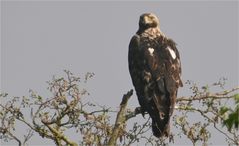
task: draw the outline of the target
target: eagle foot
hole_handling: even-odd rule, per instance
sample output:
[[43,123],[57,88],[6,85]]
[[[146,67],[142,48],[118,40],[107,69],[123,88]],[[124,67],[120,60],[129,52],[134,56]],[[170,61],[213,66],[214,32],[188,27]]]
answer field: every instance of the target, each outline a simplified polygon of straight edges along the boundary
[[144,118],[146,111],[145,113],[145,109],[144,111],[141,107],[136,107],[135,110],[135,114],[137,114],[141,113]]

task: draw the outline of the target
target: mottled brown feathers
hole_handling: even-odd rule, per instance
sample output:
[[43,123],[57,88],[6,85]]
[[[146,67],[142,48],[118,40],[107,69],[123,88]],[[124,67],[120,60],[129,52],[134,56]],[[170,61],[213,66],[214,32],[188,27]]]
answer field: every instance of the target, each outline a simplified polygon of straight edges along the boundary
[[167,136],[169,135],[169,124],[171,115],[172,115],[176,99],[178,87],[182,86],[181,75],[181,66],[179,53],[176,47],[176,43],[171,39],[167,38],[160,30],[159,25],[159,19],[155,15],[150,13],[147,13],[140,16],[139,24],[139,28],[135,35],[132,38],[129,45],[129,52],[128,57],[129,69],[133,84],[135,88],[138,99],[141,106],[142,113],[148,112],[152,120],[152,129],[153,133],[156,137]]

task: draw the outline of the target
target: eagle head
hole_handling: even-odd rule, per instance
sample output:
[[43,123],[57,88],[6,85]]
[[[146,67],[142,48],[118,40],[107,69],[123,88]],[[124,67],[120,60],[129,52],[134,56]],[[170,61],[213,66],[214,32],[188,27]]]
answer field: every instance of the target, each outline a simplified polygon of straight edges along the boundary
[[139,27],[142,29],[152,28],[155,27],[159,27],[159,20],[155,14],[151,13],[145,13],[141,15],[140,18],[139,23]]

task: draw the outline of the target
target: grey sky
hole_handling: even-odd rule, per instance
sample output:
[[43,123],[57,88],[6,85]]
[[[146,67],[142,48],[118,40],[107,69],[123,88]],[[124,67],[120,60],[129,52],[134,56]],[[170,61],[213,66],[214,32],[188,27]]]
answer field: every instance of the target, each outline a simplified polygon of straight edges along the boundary
[[[30,2],[24,1],[19,2],[9,1],[1,1],[1,90],[5,91],[14,96],[27,95],[30,88],[42,95],[47,95],[46,90],[47,85],[46,81],[51,79],[52,75],[62,75],[63,69],[67,69],[78,75],[83,75],[87,72],[93,72],[97,75],[87,85],[88,89],[91,94],[91,98],[98,103],[113,107],[117,107],[123,94],[130,89],[133,88],[128,71],[127,57],[129,40],[134,35],[138,28],[138,20],[140,15],[145,12],[152,12],[159,16],[162,31],[169,37],[177,42],[181,57],[183,72],[183,80],[193,80],[201,85],[218,81],[219,78],[224,77],[228,78],[227,85],[228,88],[239,85],[238,72],[238,39],[238,1],[225,2],[221,1],[215,2],[206,1],[202,2],[177,1],[145,2],[85,2],[73,1],[69,2],[59,1]],[[130,106],[134,107],[139,105],[135,95],[130,101]],[[180,89],[179,95],[188,95],[187,86]],[[225,140],[219,138],[214,144],[222,144]],[[179,140],[177,144],[183,144],[184,142]]]

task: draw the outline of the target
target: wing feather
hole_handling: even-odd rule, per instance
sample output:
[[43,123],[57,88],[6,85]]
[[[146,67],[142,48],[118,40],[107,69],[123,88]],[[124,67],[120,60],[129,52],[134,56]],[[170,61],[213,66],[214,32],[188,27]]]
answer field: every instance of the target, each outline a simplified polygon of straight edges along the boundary
[[170,117],[172,114],[177,94],[177,90],[179,86],[182,86],[182,82],[180,78],[181,72],[181,68],[180,57],[174,41],[163,36],[154,37],[153,39],[147,36],[145,37],[141,35],[135,34],[132,38],[129,45],[128,60],[129,66],[129,70],[137,95],[142,111],[147,111],[152,119],[152,126],[154,135],[159,137],[163,134],[168,135],[169,121]]

